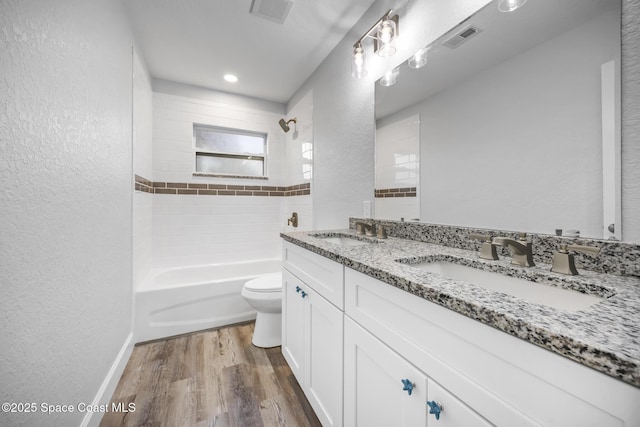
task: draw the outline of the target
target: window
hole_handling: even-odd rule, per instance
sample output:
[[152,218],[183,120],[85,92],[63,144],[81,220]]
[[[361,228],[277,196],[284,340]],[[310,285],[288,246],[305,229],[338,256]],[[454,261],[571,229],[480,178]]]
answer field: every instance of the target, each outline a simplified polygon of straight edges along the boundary
[[229,175],[253,177],[266,177],[266,143],[267,135],[262,133],[203,125],[195,123],[193,128],[196,163],[196,173],[202,173],[220,175]]

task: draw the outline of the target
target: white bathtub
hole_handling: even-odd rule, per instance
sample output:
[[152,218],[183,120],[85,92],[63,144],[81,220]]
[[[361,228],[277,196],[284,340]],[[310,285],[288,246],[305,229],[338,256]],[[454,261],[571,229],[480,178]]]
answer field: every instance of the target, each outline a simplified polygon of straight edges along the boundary
[[263,274],[281,271],[281,259],[267,259],[236,263],[203,265],[166,269],[152,269],[135,293],[135,335],[136,343],[254,319],[257,313],[245,302],[240,293],[245,282]]

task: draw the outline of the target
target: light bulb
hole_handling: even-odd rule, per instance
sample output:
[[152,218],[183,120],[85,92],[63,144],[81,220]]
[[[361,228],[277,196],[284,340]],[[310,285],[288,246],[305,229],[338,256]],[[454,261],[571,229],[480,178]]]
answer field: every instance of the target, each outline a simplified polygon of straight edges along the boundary
[[380,85],[385,87],[390,86],[396,83],[397,79],[397,77],[399,74],[399,68],[395,68],[386,72],[383,76],[379,81]]
[[367,71],[365,67],[365,62],[366,60],[365,53],[360,42],[355,45],[353,53],[352,70],[352,76],[359,79],[364,77],[367,75]]
[[393,28],[389,20],[386,20],[382,22],[378,35],[379,40],[383,43],[388,43],[392,40],[393,36]]
[[392,43],[396,37],[396,23],[392,20],[388,19],[388,17],[385,17],[380,24],[376,36],[377,41],[379,45],[376,52],[379,56],[386,57],[391,56],[396,53],[396,48],[392,44]]
[[516,10],[525,4],[527,0],[500,0],[498,5],[499,11],[504,12],[512,12]]
[[426,65],[427,61],[427,48],[420,48],[407,62],[408,66],[411,68],[417,69],[422,67]]

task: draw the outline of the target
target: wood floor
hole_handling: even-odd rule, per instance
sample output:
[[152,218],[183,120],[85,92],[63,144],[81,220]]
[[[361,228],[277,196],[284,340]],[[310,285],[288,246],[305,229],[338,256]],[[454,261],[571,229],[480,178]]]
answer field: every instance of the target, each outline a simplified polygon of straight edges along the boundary
[[256,348],[251,343],[253,323],[242,324],[139,345],[135,347],[112,398],[112,403],[135,404],[135,412],[106,412],[99,426],[215,426],[226,427],[317,426],[321,425],[307,401],[281,353],[280,347],[269,349]]

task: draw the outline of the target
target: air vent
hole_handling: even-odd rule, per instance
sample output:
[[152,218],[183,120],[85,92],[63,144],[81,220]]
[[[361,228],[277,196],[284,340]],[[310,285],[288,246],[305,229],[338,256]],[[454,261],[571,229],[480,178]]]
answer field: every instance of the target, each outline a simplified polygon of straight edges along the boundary
[[253,0],[250,13],[260,17],[280,24],[284,23],[292,7],[294,2],[289,0]]
[[457,33],[446,40],[443,45],[448,47],[454,49],[458,47],[484,30],[481,29],[481,28],[470,25],[457,32]]

